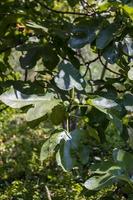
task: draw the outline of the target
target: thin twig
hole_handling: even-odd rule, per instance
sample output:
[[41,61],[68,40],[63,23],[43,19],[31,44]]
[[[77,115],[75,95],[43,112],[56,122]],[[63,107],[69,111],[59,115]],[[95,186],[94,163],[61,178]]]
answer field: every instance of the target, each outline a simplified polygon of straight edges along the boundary
[[82,77],[84,78],[89,70],[90,78],[91,81],[92,77],[91,71],[89,67],[91,63],[95,62],[98,58],[97,56],[95,59],[88,61],[90,62],[85,62],[85,60],[80,51],[79,49],[77,53],[77,54],[81,59],[83,63],[86,67],[86,70],[83,76]]
[[48,200],[52,200],[50,192],[48,187],[47,186],[46,184],[45,187],[45,188]]
[[106,63],[103,63],[102,59],[101,58],[100,53],[98,57],[99,57],[100,64],[101,63],[104,68],[112,73],[116,74],[117,75],[121,76],[121,74],[117,72],[116,72],[111,69],[107,67]]
[[90,65],[90,64],[98,60],[100,58],[98,57],[94,58],[94,59],[89,61],[84,64],[88,66]]
[[95,13],[83,13],[77,12],[67,11],[63,11],[55,10],[49,7],[44,3],[39,2],[40,5],[50,11],[56,13],[61,14],[65,15],[63,14],[72,15],[76,15],[87,16],[91,16]]
[[0,15],[13,15],[15,13],[6,13],[2,12],[4,13],[0,13]]
[[[87,74],[88,70],[89,72],[90,80],[92,80],[92,73],[90,68],[90,64],[94,62],[99,58],[97,56],[95,59],[88,61],[90,62],[85,62],[85,60],[80,51],[78,51],[78,55],[81,59],[83,63],[86,67],[86,69],[84,75],[82,77],[84,78]],[[90,81],[91,91],[92,93],[93,91],[93,86]]]
[[106,66],[106,68],[104,65],[103,68],[101,75],[101,78],[99,79],[103,80],[106,72],[108,63],[107,64],[107,60],[105,64]]
[[28,69],[25,69],[24,78],[24,82],[28,81],[27,80],[28,74]]
[[84,0],[82,0],[80,1],[81,5],[86,12],[88,13],[88,9],[86,5],[86,1],[85,3]]
[[90,80],[92,80],[92,76],[90,68],[90,64],[98,60],[98,57],[95,58],[95,59],[88,61],[90,62],[86,62],[84,63],[86,66],[86,70],[83,76],[84,78],[86,76],[88,71],[89,71],[90,75]]
[[90,9],[94,12],[95,12],[92,6],[88,4],[89,3],[85,0],[80,0],[80,2],[84,10],[86,10],[87,14],[88,13]]

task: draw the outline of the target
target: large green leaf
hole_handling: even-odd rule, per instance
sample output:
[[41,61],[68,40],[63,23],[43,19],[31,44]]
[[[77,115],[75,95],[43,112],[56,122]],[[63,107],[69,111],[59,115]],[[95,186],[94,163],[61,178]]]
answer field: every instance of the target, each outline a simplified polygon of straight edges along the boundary
[[57,155],[57,161],[58,165],[60,165],[63,169],[67,170],[71,170],[73,167],[78,166],[81,164],[86,164],[89,160],[89,147],[87,144],[88,137],[89,137],[88,133],[89,132],[82,129],[76,129],[70,133],[71,137],[71,139],[67,141],[62,141],[61,145],[60,143],[60,148]]
[[89,136],[94,139],[99,143],[100,143],[100,140],[97,130],[89,126],[87,127],[89,128],[87,128]]
[[48,113],[51,113],[53,108],[59,104],[61,102],[57,99],[53,99],[49,100],[45,100],[42,102],[34,103],[33,105],[34,107],[29,109],[26,116],[26,120],[29,121],[35,120],[42,117]]
[[[131,171],[130,171],[130,175],[128,172],[130,167],[130,170],[132,169],[132,165],[133,161],[131,155],[128,153],[121,150],[114,150],[113,156],[115,161],[115,163],[114,163],[111,161],[105,162],[105,161],[99,164],[98,163],[92,166],[90,169],[93,174],[97,174],[97,176],[93,176],[87,180],[84,184],[85,187],[90,190],[98,190],[109,185],[110,184],[112,184],[118,180],[126,181],[132,187],[133,182],[131,177],[129,176],[132,176]],[[126,157],[127,155],[127,159]]]
[[50,44],[45,44],[43,48],[42,49],[42,55],[44,66],[47,66],[45,67],[51,70],[53,69],[58,65],[59,61],[60,61],[57,53],[54,46]]
[[35,66],[37,62],[40,58],[42,58],[43,64],[49,69],[54,69],[58,63],[59,62],[59,58],[54,48],[51,44],[47,44],[47,43],[43,45],[38,44],[34,43],[36,44],[31,44],[20,46],[22,47],[17,47],[17,50],[22,51],[23,51],[23,55],[20,57],[20,61],[21,67],[25,69],[29,69]]
[[73,28],[73,35],[70,39],[68,43],[69,44],[71,48],[78,49],[83,47],[87,44],[89,44],[93,42],[95,40],[96,36],[96,32],[98,29],[98,25],[95,21],[94,19],[92,23],[92,21],[89,22],[85,21],[87,22],[81,21],[78,25],[77,24],[75,28]]
[[106,161],[102,162],[102,161],[99,163],[94,163],[94,164],[90,166],[90,170],[92,174],[104,175],[108,173],[109,170],[112,166],[115,167],[117,166],[113,164],[115,163],[111,160]]
[[40,57],[38,53],[39,53],[40,50],[39,47],[34,47],[32,48],[20,57],[20,63],[22,68],[25,69],[29,69],[35,66],[36,64],[36,63]]
[[115,108],[118,109],[118,105],[114,100],[105,98],[103,97],[95,97],[97,98],[87,100],[87,104],[89,104],[95,107],[99,110],[105,113],[106,114],[109,112],[107,111]]
[[105,28],[101,30],[96,40],[96,47],[99,49],[104,49],[113,39],[113,35],[116,30],[116,28],[114,24],[111,24],[109,25]]
[[108,10],[106,9],[110,8],[111,5],[109,1],[108,3],[108,0],[103,0],[105,1],[98,1],[97,5],[98,3],[98,10],[102,12]]
[[104,49],[103,56],[108,63],[112,64],[116,63],[117,60],[119,56],[118,52],[118,48],[117,50],[115,45],[108,45],[110,46],[106,46],[108,47]]
[[53,124],[58,125],[64,120],[65,114],[65,109],[63,105],[60,104],[58,105],[53,108],[51,113],[50,118]]
[[119,8],[119,3],[120,5],[119,1],[120,2],[119,0],[111,1],[113,0],[100,0],[100,2],[99,0],[97,4],[98,6],[98,10],[101,12],[106,11],[110,8],[114,9]]
[[132,66],[128,72],[128,78],[133,81],[133,68]]
[[41,149],[40,158],[41,162],[43,163],[46,159],[50,157],[55,153],[55,149],[56,147],[61,141],[62,140],[64,139],[66,141],[70,139],[72,137],[69,135],[64,131],[61,132],[58,132],[51,135],[49,139],[46,140]]
[[111,167],[108,171],[108,173],[102,176],[94,176],[88,179],[84,184],[85,187],[89,190],[98,190],[103,188],[104,187],[108,187],[106,186],[111,185],[115,182],[117,182],[117,180],[121,180],[127,182],[132,188],[133,181],[131,180],[130,179],[126,174],[123,174],[122,169],[118,166],[114,167]]
[[108,99],[103,97],[95,97],[97,98],[87,100],[87,104],[94,106],[96,108],[107,115],[107,118],[114,123],[119,132],[121,133],[123,129],[122,121],[119,119],[118,115],[122,110],[121,106],[113,100],[112,99]]
[[110,114],[109,112],[108,116],[109,120],[114,124],[118,132],[121,134],[123,130],[123,127],[122,120],[114,114],[112,113]]
[[131,149],[132,148],[133,150],[133,128],[132,127],[128,127],[127,129],[129,138],[128,141],[128,143]]
[[131,174],[133,174],[133,156],[132,154],[120,149],[115,149],[113,152],[113,157],[115,162],[121,165],[123,168],[124,169]]
[[123,103],[125,107],[125,109],[129,112],[133,112],[133,94],[129,93],[126,93],[124,96]]
[[55,78],[55,82],[58,87],[63,90],[71,90],[72,88],[76,88],[78,90],[82,90],[84,89],[86,84],[85,85],[85,81],[82,77],[79,72],[71,63],[67,62],[68,63],[62,62],[59,66],[59,72],[58,74]]
[[45,32],[49,31],[47,30],[49,29],[41,25],[35,23],[35,22],[30,21],[28,22],[27,22],[26,26],[27,26],[34,29],[40,29],[44,31]]
[[0,100],[7,105],[13,108],[21,108],[25,106],[32,105],[34,106],[28,110],[26,118],[27,118],[27,121],[30,121],[35,120],[42,117],[53,110],[51,109],[54,108],[60,101],[54,98],[54,94],[52,93],[47,93],[43,96],[33,95],[26,95],[12,88],[10,90],[4,93],[0,96]]
[[115,178],[109,174],[107,174],[103,176],[96,176],[92,177],[85,182],[84,185],[88,190],[98,190],[106,186],[107,186],[113,182],[111,181]]
[[128,15],[133,22],[133,2],[131,1],[130,3],[123,5],[122,6],[123,10],[127,13],[125,14],[129,14]]
[[[111,161],[110,163],[103,162],[101,166],[100,164],[98,165],[97,163],[97,170],[93,172],[100,175],[98,176],[94,176],[88,179],[84,184],[85,187],[90,190],[98,190],[113,183],[116,179],[116,177],[120,175],[122,172],[121,167],[120,167],[116,165],[112,165]],[[105,163],[105,167],[104,165]]]
[[133,38],[131,36],[127,35],[126,36],[123,40],[122,42],[123,48],[123,52],[127,55],[133,57]]

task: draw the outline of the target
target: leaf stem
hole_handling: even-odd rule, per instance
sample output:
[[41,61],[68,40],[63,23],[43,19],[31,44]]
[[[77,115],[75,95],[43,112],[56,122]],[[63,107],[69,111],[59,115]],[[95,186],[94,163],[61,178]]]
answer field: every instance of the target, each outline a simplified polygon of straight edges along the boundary
[[67,117],[66,123],[66,127],[68,134],[70,132],[69,121],[69,117]]

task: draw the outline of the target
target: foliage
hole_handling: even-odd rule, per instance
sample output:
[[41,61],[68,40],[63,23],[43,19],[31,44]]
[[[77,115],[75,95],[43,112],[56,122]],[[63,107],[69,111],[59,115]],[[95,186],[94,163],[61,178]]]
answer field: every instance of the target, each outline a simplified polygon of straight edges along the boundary
[[[132,194],[133,184],[132,156],[133,150],[133,81],[133,35],[132,31],[133,25],[133,4],[131,0],[119,0],[87,1],[83,0],[67,1],[62,2],[53,0],[49,1],[28,1],[2,0],[0,3],[0,25],[2,28],[0,31],[0,100],[8,106],[15,108],[21,108],[23,112],[27,112],[26,119],[31,127],[34,128],[41,122],[51,124],[51,128],[50,137],[43,144],[40,158],[43,163],[53,155],[56,157],[57,164],[65,171],[71,171],[76,168],[82,180],[83,184],[89,191],[98,190],[113,184],[117,186],[126,198],[130,199]],[[119,142],[113,143],[109,141],[109,130],[112,128],[111,134],[117,138]]]
[[[44,124],[40,124],[35,130],[29,128],[24,120],[24,115],[21,113],[17,113],[13,110],[9,109],[3,111],[3,112],[0,116],[1,125],[0,130],[1,133],[0,138],[0,151],[1,155],[0,164],[0,172],[1,176],[0,181],[0,200],[18,199],[41,200],[47,199],[46,185],[48,188],[52,199],[61,199],[68,200],[70,199],[77,200],[75,199],[84,200],[88,199],[88,194],[83,193],[83,187],[80,182],[80,178],[76,171],[72,173],[65,173],[57,166],[55,162],[50,159],[45,162],[45,165],[41,166],[39,161],[40,147],[43,143],[44,139],[48,138],[49,134],[45,132],[46,128]],[[93,200],[97,200],[107,196],[116,190],[116,186],[112,186],[100,191],[95,194],[90,195],[89,199]],[[118,193],[114,198],[119,199]]]
[[[83,199],[79,195],[82,190],[81,186],[73,180],[73,176],[69,173],[64,173],[58,168],[54,162],[47,161],[45,166],[41,166],[39,161],[40,147],[42,145],[45,138],[49,135],[45,133],[43,125],[40,126],[34,130],[29,128],[24,120],[22,113],[15,113],[9,109],[5,113],[1,114],[1,121],[4,120],[4,121],[1,125],[0,132],[1,130],[0,143],[1,145],[0,150],[1,154],[0,165],[0,172],[1,176],[0,183],[0,200],[19,199],[25,199],[33,200],[47,199],[46,185],[51,193],[51,198],[58,199],[74,199],[77,197]],[[8,118],[8,120],[5,119]],[[70,186],[73,185],[73,187]]]

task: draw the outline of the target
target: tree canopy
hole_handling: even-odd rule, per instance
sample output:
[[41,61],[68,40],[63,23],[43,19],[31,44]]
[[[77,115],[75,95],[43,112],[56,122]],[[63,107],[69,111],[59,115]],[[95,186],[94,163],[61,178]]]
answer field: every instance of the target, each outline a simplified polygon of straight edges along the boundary
[[[26,118],[29,126],[33,128],[42,122],[49,121],[54,127],[48,140],[45,141],[40,154],[40,159],[43,164],[47,158],[52,156],[56,158],[57,163],[65,171],[77,169],[82,179],[83,184],[89,191],[94,190],[98,190],[110,184],[117,184],[122,187],[128,188],[129,198],[133,196],[133,119],[133,64],[133,0],[68,0],[64,1],[54,0],[0,0],[0,7],[0,96],[1,104],[3,103],[13,108],[20,109],[26,113]],[[119,141],[115,142],[118,137]]]

